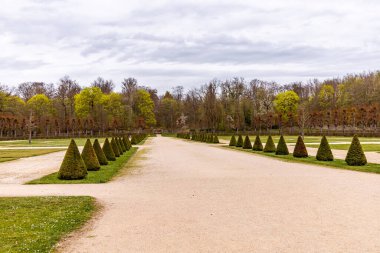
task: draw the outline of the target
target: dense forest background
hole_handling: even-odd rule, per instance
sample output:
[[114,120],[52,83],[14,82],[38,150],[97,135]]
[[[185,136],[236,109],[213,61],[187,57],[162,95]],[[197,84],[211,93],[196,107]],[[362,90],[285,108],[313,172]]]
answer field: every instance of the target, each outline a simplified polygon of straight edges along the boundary
[[114,92],[114,82],[99,77],[89,86],[83,87],[68,76],[63,77],[55,84],[40,82],[27,82],[19,84],[15,89],[4,85],[0,86],[0,138],[21,138],[30,135],[43,137],[101,135],[111,132],[130,131],[150,131],[159,129],[167,132],[184,131],[228,132],[245,131],[297,134],[333,134],[346,135],[354,133],[365,135],[378,135],[380,95],[380,71],[358,74],[350,74],[340,78],[321,81],[316,79],[304,83],[298,82],[283,85],[258,79],[248,80],[238,77],[227,80],[212,80],[207,84],[185,91],[183,86],[177,86],[160,96],[154,88],[140,85],[135,78],[125,78],[121,84],[122,92]]

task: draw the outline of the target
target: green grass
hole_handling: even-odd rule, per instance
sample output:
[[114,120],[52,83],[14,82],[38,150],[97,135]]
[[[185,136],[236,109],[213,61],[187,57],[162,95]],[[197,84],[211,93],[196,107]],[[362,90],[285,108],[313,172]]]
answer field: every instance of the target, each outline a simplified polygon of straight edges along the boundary
[[65,149],[12,149],[14,150],[10,149],[5,150],[1,149],[0,152],[0,162],[4,162],[14,160],[21,158],[36,156],[47,154],[64,150]]
[[[18,140],[0,141],[0,146],[3,147],[56,147],[66,147],[70,144],[71,138],[67,138],[65,139],[33,139],[31,144],[28,143],[28,140]],[[86,142],[87,138],[74,138],[78,146],[84,146],[85,142]],[[103,143],[105,139],[106,138],[98,138],[99,142]],[[91,138],[91,139],[92,144],[95,139],[96,138]]]
[[26,184],[78,184],[101,183],[105,183],[111,180],[113,176],[115,176],[125,165],[137,150],[137,147],[132,147],[132,148],[114,161],[109,161],[109,164],[101,167],[100,171],[88,171],[88,175],[84,179],[78,180],[60,180],[57,176],[57,172],[29,182]]
[[88,220],[97,209],[94,198],[85,196],[75,197],[58,197],[4,197],[0,198],[0,252],[51,252],[55,245],[62,237],[83,225]]
[[276,155],[273,153],[268,153],[257,151],[249,150],[245,150],[241,148],[227,146],[223,146],[223,147],[239,151],[248,152],[253,154],[265,156],[290,162],[304,163],[335,168],[355,171],[375,173],[380,174],[380,164],[369,163],[364,166],[351,166],[347,165],[345,161],[341,159],[334,159],[334,161],[318,161],[315,157],[311,156],[307,158],[296,158],[291,155],[293,154],[285,155]]
[[[367,152],[373,151],[378,152],[380,151],[380,144],[361,144],[364,151]],[[350,144],[330,144],[331,149],[344,150],[348,150],[350,146]],[[307,147],[318,148],[319,146],[320,145],[314,144],[306,144]]]

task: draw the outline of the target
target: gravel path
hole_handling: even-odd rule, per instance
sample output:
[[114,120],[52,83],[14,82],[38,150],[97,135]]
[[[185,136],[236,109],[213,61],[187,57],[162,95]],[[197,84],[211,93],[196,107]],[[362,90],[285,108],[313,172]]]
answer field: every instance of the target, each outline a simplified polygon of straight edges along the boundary
[[132,168],[125,170],[125,174],[116,180],[106,184],[90,185],[30,185],[0,184],[0,195],[11,196],[38,195],[94,195],[105,207],[96,220],[63,244],[62,252],[380,252],[380,175],[333,169],[297,163],[289,163],[270,158],[227,149],[213,145],[185,141],[172,138],[157,137],[150,139],[131,161]]

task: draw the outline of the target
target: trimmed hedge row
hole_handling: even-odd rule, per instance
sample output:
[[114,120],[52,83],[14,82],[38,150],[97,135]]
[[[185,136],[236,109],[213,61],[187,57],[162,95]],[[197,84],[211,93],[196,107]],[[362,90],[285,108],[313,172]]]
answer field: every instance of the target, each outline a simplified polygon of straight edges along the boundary
[[[74,139],[72,139],[64,157],[63,161],[60,167],[58,174],[58,179],[73,180],[82,179],[86,177],[88,171],[96,171],[100,170],[102,165],[107,165],[109,161],[115,161],[117,156],[118,157],[130,149],[132,145],[129,136],[125,137],[113,137],[110,142],[108,138],[105,139],[102,149],[97,138],[92,146],[90,139],[87,140],[81,154]],[[135,136],[135,141],[140,140],[139,142],[146,137],[139,136]]]
[[187,139],[195,141],[203,142],[208,143],[219,143],[219,140],[217,135],[216,134],[208,133],[192,133],[194,134],[186,133],[177,133],[176,137],[178,138]]

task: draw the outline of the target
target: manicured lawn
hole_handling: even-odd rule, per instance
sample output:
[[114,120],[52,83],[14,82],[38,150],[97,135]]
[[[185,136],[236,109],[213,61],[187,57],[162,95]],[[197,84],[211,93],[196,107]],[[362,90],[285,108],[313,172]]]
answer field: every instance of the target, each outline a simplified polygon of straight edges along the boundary
[[28,182],[28,184],[74,184],[97,183],[105,183],[111,180],[113,176],[115,176],[125,165],[137,150],[137,147],[132,147],[132,148],[114,161],[110,161],[108,165],[102,166],[99,171],[89,171],[87,177],[81,180],[60,180],[57,176],[57,172],[50,174],[39,179]]
[[333,161],[318,161],[315,157],[311,156],[307,158],[295,158],[291,155],[293,154],[285,155],[276,155],[273,153],[268,153],[249,150],[235,147],[225,146],[224,147],[239,151],[248,152],[253,154],[265,156],[290,162],[306,163],[311,164],[336,168],[355,171],[375,173],[380,173],[380,164],[368,163],[367,165],[363,166],[348,166],[345,161],[340,159],[336,159]]
[[16,150],[8,149],[6,150],[0,150],[0,162],[2,162],[14,160],[21,158],[28,157],[37,156],[47,154],[64,150],[65,149],[18,149]]
[[[378,152],[380,151],[380,143],[378,144],[362,144],[362,147],[365,152],[375,151]],[[331,149],[346,150],[348,150],[350,145],[351,144],[330,144]],[[307,148],[308,147],[318,148],[319,146],[320,145],[312,144],[306,144]]]
[[[5,147],[51,147],[66,147],[70,144],[71,138],[66,138],[68,139],[33,139],[31,144],[28,143],[28,140],[16,140],[4,141],[0,141],[0,146]],[[75,138],[75,140],[78,146],[84,146],[85,142],[86,142],[87,138]],[[98,138],[99,142],[103,143],[105,139],[106,138]],[[92,143],[95,139],[96,138],[91,138]]]
[[55,244],[65,235],[80,227],[90,218],[97,208],[93,197],[80,196],[82,197],[6,197],[0,198],[0,252],[51,252]]

